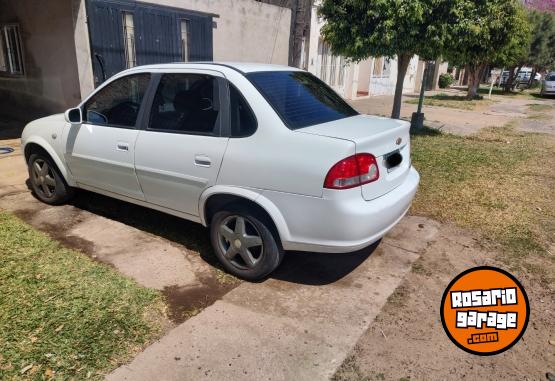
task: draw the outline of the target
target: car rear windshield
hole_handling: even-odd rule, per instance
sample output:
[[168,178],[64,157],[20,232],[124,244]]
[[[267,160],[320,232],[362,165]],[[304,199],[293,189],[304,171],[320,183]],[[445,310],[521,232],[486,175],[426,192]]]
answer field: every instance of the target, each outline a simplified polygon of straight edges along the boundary
[[350,106],[334,91],[319,79],[307,72],[295,71],[269,71],[267,72],[254,72],[246,75],[279,115],[285,124],[293,130],[357,115],[358,113]]

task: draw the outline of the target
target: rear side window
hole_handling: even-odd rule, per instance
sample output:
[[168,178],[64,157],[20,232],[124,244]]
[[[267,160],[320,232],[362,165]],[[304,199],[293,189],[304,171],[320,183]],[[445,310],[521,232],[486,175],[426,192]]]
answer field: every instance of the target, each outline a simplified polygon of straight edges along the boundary
[[154,98],[150,115],[149,129],[170,132],[209,135],[219,135],[219,114],[220,110],[218,82],[216,78],[205,74],[191,74],[177,73],[163,75],[160,82]]
[[298,71],[272,71],[267,72],[257,72],[246,74],[248,78],[262,94],[290,129],[297,129],[357,115],[358,113],[350,106],[334,91],[323,82],[310,73]]
[[144,73],[124,77],[111,82],[94,95],[86,103],[83,111],[85,122],[92,124],[118,126],[129,128],[134,128],[142,101],[150,80],[150,74]]
[[231,135],[233,137],[244,137],[252,135],[256,131],[257,125],[257,121],[250,107],[240,92],[230,82],[229,86],[230,96],[230,113]]

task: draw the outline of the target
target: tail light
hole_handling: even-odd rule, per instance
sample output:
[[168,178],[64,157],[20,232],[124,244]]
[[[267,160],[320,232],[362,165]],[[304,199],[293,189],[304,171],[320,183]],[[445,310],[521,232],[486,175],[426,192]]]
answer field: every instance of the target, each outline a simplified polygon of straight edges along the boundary
[[362,153],[344,159],[335,164],[329,171],[324,182],[324,187],[331,189],[347,189],[355,187],[375,181],[379,178],[379,172],[376,160],[373,155],[366,153]]

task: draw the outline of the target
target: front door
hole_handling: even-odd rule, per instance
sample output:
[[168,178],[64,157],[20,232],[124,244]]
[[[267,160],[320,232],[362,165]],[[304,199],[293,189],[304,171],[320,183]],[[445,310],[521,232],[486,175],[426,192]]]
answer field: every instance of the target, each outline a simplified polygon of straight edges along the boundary
[[90,98],[82,107],[84,122],[80,125],[71,125],[66,136],[66,144],[65,157],[69,168],[78,185],[86,186],[119,194],[137,199],[144,199],[134,168],[134,148],[138,133],[136,127],[144,96],[150,81],[150,74],[143,73],[123,77],[110,82]]
[[224,85],[220,73],[197,70],[186,73],[166,73],[161,78],[153,102],[149,117],[139,134],[135,148],[135,167],[141,187],[148,202],[195,216],[199,216],[198,203],[201,193],[208,187],[215,184],[224,153],[229,139],[221,136],[222,115],[221,108]]

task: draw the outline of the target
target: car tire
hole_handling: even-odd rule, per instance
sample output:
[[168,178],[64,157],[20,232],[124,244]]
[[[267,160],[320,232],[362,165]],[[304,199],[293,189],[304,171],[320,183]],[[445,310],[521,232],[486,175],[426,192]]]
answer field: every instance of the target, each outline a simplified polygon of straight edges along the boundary
[[262,215],[246,209],[232,209],[216,212],[212,219],[210,228],[211,242],[216,255],[226,271],[242,279],[250,281],[256,281],[262,279],[276,269],[280,264],[284,255],[277,233],[272,232],[272,224]]
[[29,156],[28,165],[29,177],[33,192],[38,199],[45,203],[52,205],[58,205],[66,202],[73,197],[75,190],[67,184],[53,161],[47,154],[41,153],[36,153]]

